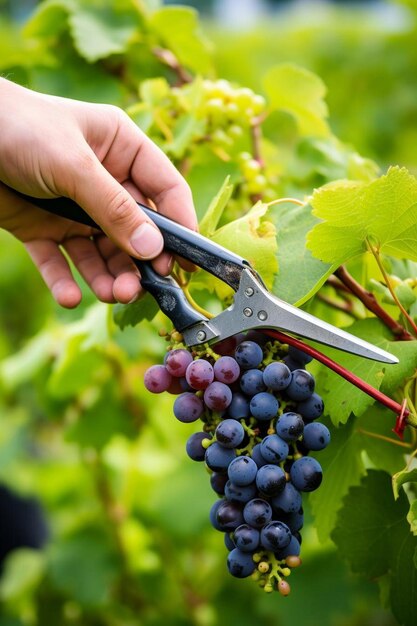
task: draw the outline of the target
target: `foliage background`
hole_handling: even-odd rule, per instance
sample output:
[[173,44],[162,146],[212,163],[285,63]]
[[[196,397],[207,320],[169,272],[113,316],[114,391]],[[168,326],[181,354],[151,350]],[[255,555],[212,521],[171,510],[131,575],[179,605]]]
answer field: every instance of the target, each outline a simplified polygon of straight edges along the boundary
[[[183,445],[194,427],[176,423],[171,412],[172,397],[148,397],[141,380],[146,366],[161,359],[166,345],[156,332],[165,322],[160,317],[120,331],[112,321],[108,307],[95,303],[86,289],[82,306],[72,312],[57,310],[20,245],[2,232],[0,236],[0,332],[1,382],[0,479],[21,494],[37,495],[46,510],[52,539],[44,551],[20,550],[9,557],[0,582],[1,626],[43,625],[211,625],[223,623],[314,626],[387,626],[398,623],[386,608],[390,574],[378,570],[379,585],[351,575],[330,537],[343,496],[351,484],[358,484],[370,460],[392,474],[404,465],[402,449],[373,445],[373,440],[358,436],[356,420],[333,435],[335,442],[326,461],[330,474],[348,476],[343,487],[336,480],[314,507],[306,503],[307,523],[303,533],[303,567],[294,574],[293,593],[288,599],[263,594],[249,581],[233,581],[226,572],[223,539],[208,524],[208,511],[214,499],[206,473],[186,458]],[[294,103],[286,114],[278,110],[265,126],[269,189],[272,196],[302,195],[333,179],[348,177],[354,163],[359,163],[364,181],[375,176],[376,167],[358,156],[354,149],[384,166],[394,162],[416,171],[417,68],[416,27],[413,1],[398,29],[377,21],[372,10],[330,9],[317,20],[310,14],[282,16],[250,33],[226,33],[216,24],[206,23],[205,30],[214,44],[211,49],[196,31],[194,19],[169,31],[148,21],[158,2],[50,0],[23,26],[0,19],[0,71],[15,81],[49,93],[124,106],[181,167],[186,156],[193,164],[187,172],[201,218],[228,173],[236,187],[224,224],[248,210],[251,202],[237,156],[245,143],[225,161],[208,147],[199,148],[195,126],[182,140],[185,148],[170,144],[155,119],[147,121],[148,110],[137,103],[141,82],[159,76],[174,82],[177,76],[150,51],[156,42],[175,52],[189,73],[222,77],[263,92],[265,71],[281,62],[293,61],[317,73],[327,86],[331,129],[344,143],[327,130],[320,136],[301,131]],[[139,94],[153,109],[166,110],[161,83],[147,83]],[[365,422],[379,432],[389,434],[391,424],[373,408]],[[340,325],[349,321],[343,314],[329,313],[320,300],[314,299],[311,310]],[[286,288],[283,258],[275,289]],[[214,307],[213,296],[203,279],[203,299]],[[286,293],[294,302],[307,294],[312,283],[300,293]],[[386,486],[379,474],[372,487],[379,490]],[[325,123],[325,114],[319,113],[316,122]],[[300,238],[289,241],[305,248]]]

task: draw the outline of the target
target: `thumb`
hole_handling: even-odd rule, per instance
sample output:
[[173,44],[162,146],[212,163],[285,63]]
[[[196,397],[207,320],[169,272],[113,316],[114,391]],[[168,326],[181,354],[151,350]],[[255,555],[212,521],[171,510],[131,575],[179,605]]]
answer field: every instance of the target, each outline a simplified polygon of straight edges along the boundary
[[163,249],[164,243],[163,238],[159,230],[140,208],[134,199],[120,183],[115,179],[110,174],[94,155],[83,173],[78,173],[74,185],[73,199],[87,212],[102,229],[108,237],[114,241],[118,247],[124,250],[131,256],[149,260],[159,255]]

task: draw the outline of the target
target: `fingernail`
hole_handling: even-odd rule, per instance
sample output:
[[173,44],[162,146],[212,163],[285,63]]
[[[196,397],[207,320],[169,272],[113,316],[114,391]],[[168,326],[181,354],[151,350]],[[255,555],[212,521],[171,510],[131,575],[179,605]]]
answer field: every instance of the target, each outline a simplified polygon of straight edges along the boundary
[[145,222],[135,230],[131,238],[130,242],[135,251],[143,258],[152,258],[158,255],[162,251],[164,243],[162,236],[156,228]]

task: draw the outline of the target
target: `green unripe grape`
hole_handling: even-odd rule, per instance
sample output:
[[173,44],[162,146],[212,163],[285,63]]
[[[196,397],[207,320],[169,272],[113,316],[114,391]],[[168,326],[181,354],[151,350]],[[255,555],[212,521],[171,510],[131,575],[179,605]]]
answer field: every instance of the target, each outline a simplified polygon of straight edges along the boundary
[[266,102],[265,98],[261,95],[257,94],[255,94],[252,100],[252,107],[255,114],[256,115],[258,115],[265,110],[266,106]]
[[235,139],[242,137],[243,131],[242,127],[237,125],[238,124],[234,124],[229,127],[228,132],[229,136],[230,136]]
[[267,184],[267,180],[264,175],[260,174],[259,174],[248,180],[248,192],[251,194],[258,193],[262,192]]
[[254,92],[248,88],[241,88],[235,91],[235,101],[239,108],[244,110],[248,107],[252,105],[252,101],[254,96]]
[[288,567],[282,569],[282,574],[286,577],[288,577],[291,573],[291,569]]
[[238,161],[242,164],[245,162],[252,160],[253,157],[252,157],[251,153],[247,152],[240,152],[238,156]]
[[226,132],[219,128],[212,133],[211,137],[213,142],[219,144],[219,145],[228,146],[232,145],[233,141],[226,133]]
[[263,573],[267,573],[269,570],[269,565],[266,561],[262,561],[258,564],[258,568],[259,572]]
[[240,110],[238,106],[235,102],[232,101],[227,103],[225,108],[228,118],[233,120],[238,119],[239,119],[241,114]]
[[221,98],[212,98],[207,101],[205,106],[207,113],[213,115],[213,114],[217,117],[223,114],[224,110],[224,104]]
[[273,587],[270,583],[266,583],[264,587],[264,591],[267,593],[272,593],[273,591]]
[[253,181],[261,172],[261,165],[255,159],[251,158],[251,159],[242,163],[242,171],[244,176],[248,182]]

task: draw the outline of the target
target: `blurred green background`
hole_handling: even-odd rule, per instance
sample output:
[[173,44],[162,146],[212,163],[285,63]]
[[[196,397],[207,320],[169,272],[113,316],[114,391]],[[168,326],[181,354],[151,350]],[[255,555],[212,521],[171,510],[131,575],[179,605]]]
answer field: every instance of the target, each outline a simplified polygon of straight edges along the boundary
[[[122,333],[109,326],[107,306],[96,305],[86,288],[82,305],[74,312],[58,310],[20,244],[0,231],[0,337],[1,379],[0,480],[22,495],[35,495],[43,502],[52,538],[45,551],[22,550],[9,557],[0,580],[0,626],[42,625],[123,626],[235,624],[239,626],[389,626],[397,622],[380,605],[378,586],[351,577],[330,543],[320,546],[310,522],[304,530],[303,557],[305,565],[294,574],[294,593],[287,599],[263,594],[249,581],[234,581],[226,574],[223,538],[209,527],[208,510],[214,500],[205,471],[185,458],[184,443],[194,428],[175,423],[171,415],[172,398],[148,398],[140,381],[146,367],[163,355],[164,343],[157,335],[159,320]],[[204,29],[211,42],[217,75],[259,90],[265,69],[282,61],[293,61],[317,73],[327,86],[331,128],[340,138],[383,166],[395,162],[417,173],[417,59],[415,2],[321,3],[310,2],[264,3],[250,26],[244,20],[238,29],[239,1],[235,2],[236,19],[226,20],[224,8],[201,1],[194,4],[204,11]],[[27,0],[0,0],[0,73],[23,84],[50,93],[127,105],[130,97],[116,80],[113,62],[101,59],[96,65],[77,58],[62,24],[60,2],[56,2],[56,23],[49,25],[48,37],[30,38],[20,30],[37,3]],[[145,55],[136,59],[143,76],[154,75]],[[60,44],[52,44],[54,28]]]

